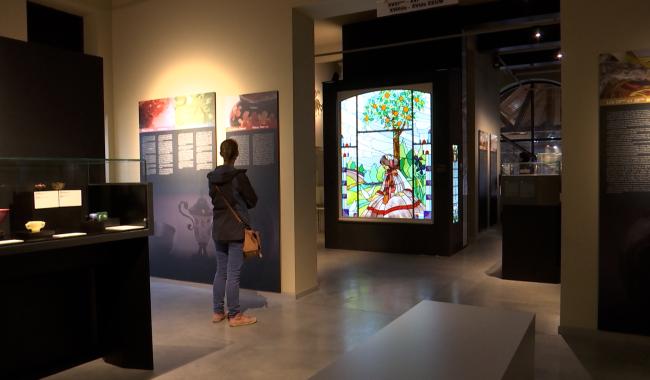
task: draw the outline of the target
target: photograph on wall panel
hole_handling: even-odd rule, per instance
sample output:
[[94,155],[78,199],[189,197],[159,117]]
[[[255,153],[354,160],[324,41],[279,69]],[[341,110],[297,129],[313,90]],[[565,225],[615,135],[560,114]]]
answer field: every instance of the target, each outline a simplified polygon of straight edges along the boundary
[[600,329],[620,332],[650,335],[650,233],[650,49],[643,51],[630,51],[600,55],[600,182],[599,233],[599,284],[598,321]]
[[279,148],[279,93],[275,91],[265,92],[226,97],[222,99],[222,111],[220,115],[222,122],[227,123],[226,138],[237,140],[240,156],[235,163],[236,168],[245,170],[258,197],[258,202],[255,208],[250,210],[251,224],[254,229],[260,231],[262,240],[263,258],[247,260],[241,273],[241,287],[250,289],[281,292],[280,271],[280,237]]
[[198,94],[143,101],[139,102],[140,157],[146,161],[146,171],[148,179],[153,185],[155,235],[150,238],[150,262],[152,275],[162,277],[188,281],[212,283],[216,264],[215,248],[212,239],[212,207],[209,195],[206,175],[215,166],[215,158],[216,97],[215,93]]

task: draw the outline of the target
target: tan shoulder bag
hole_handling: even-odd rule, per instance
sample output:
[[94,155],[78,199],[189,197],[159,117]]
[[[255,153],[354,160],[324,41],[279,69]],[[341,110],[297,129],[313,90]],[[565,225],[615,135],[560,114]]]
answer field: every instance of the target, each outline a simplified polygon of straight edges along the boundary
[[218,185],[214,185],[217,190],[221,195],[230,211],[237,221],[244,226],[244,232],[243,253],[245,258],[263,258],[262,254],[261,237],[259,231],[254,230],[246,223],[245,223],[231,205],[223,193]]

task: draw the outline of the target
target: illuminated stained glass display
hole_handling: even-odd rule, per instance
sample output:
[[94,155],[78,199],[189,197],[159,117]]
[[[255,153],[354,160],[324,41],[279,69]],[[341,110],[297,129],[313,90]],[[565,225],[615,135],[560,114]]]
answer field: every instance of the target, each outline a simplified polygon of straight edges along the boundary
[[396,219],[405,220],[432,220],[432,166],[431,93],[406,89],[388,89],[368,92],[342,100],[340,104],[340,191],[341,219],[377,220]]
[[452,145],[452,222],[455,224],[460,222],[459,197],[459,155],[460,153],[458,145]]

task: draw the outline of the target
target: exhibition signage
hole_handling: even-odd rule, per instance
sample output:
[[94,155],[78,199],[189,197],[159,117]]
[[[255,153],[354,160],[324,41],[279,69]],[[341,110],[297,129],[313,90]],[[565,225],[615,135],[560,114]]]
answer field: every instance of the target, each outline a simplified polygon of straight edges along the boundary
[[604,54],[600,55],[600,172],[599,243],[599,307],[598,323],[600,329],[620,332],[650,335],[650,244],[650,59],[650,51],[629,51],[624,53]]
[[279,128],[278,91],[273,91],[228,97],[223,99],[223,111],[220,115],[227,126],[226,137],[237,141],[239,148],[239,156],[235,164],[237,169],[244,169],[258,197],[258,203],[250,212],[251,224],[253,229],[260,231],[262,239],[263,258],[247,260],[241,276],[241,287],[250,289],[281,292],[280,273],[280,206],[279,179]]
[[155,235],[150,238],[151,275],[189,281],[212,283],[216,264],[215,248],[212,239],[212,208],[206,174],[215,167],[214,156],[215,130],[216,124],[215,93],[198,94],[143,101],[139,103],[139,125],[141,158],[146,161],[147,180],[153,184]]
[[428,9],[458,4],[459,0],[381,0],[377,2],[377,17],[382,17],[406,13]]

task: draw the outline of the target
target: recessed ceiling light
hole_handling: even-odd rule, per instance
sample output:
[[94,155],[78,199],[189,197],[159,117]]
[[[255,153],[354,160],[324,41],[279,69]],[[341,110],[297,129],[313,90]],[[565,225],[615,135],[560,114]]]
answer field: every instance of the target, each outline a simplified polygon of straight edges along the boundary
[[541,40],[542,35],[540,31],[538,30],[537,30],[534,35],[535,39],[539,40],[540,38]]
[[556,57],[558,60],[563,58],[563,54],[562,52],[558,52],[556,56]]

